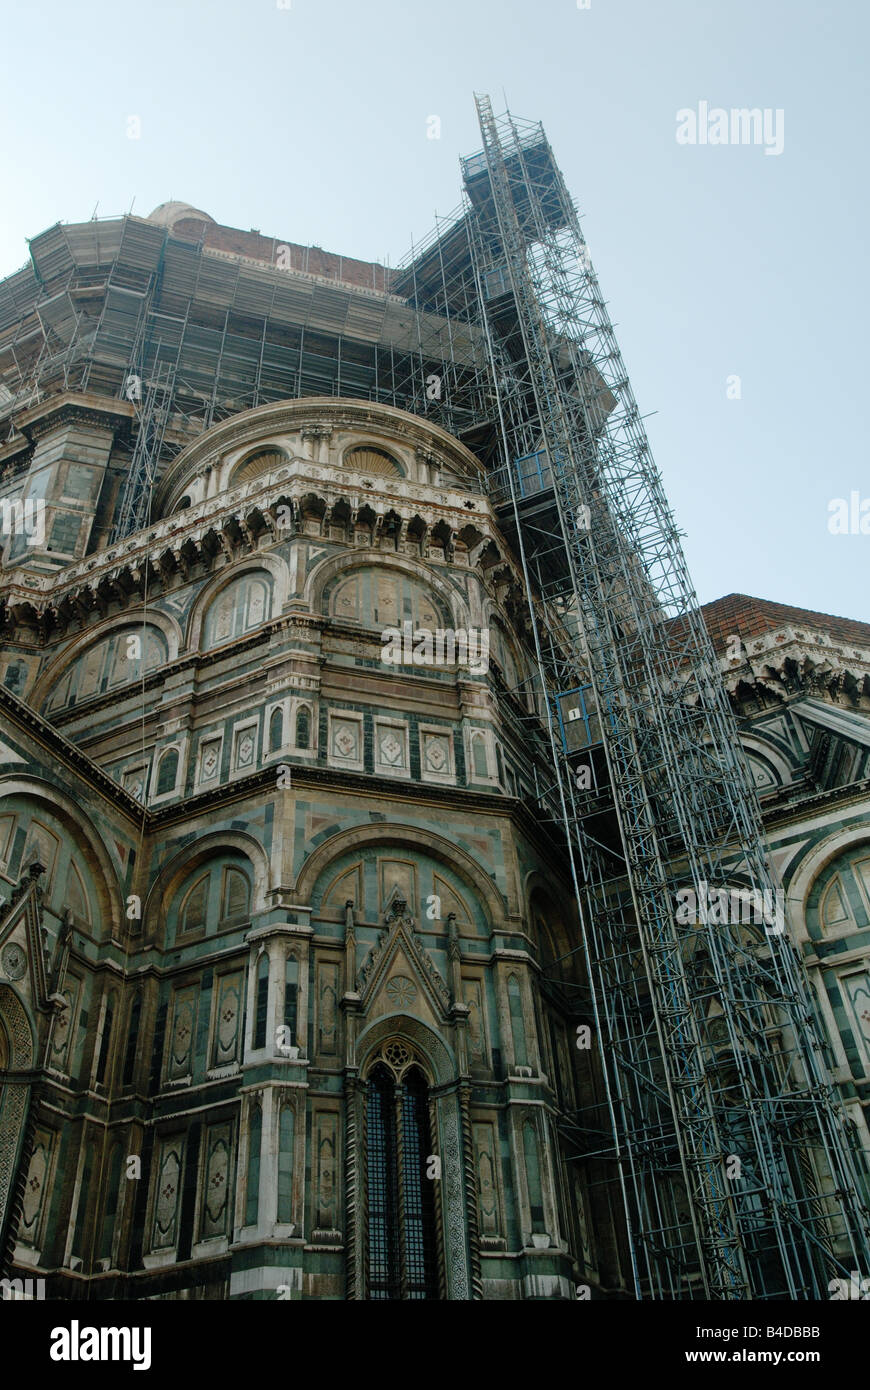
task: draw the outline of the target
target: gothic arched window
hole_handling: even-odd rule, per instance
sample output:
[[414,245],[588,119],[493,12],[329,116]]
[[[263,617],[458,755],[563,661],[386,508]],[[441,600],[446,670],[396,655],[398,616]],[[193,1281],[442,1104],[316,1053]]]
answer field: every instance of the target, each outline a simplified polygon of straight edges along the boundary
[[282,747],[283,741],[283,713],[281,708],[275,708],[272,712],[269,723],[269,746],[270,752],[276,752]]
[[177,778],[179,759],[178,750],[173,748],[163,754],[159,762],[156,795],[166,794],[174,790]]
[[266,953],[262,952],[259,959],[257,968],[254,1031],[253,1047],[259,1049],[266,1046],[269,973],[269,959]]
[[432,1149],[429,1116],[429,1094],[426,1080],[416,1066],[405,1067],[400,1076],[381,1060],[369,1074],[367,1090],[368,1298],[375,1300],[438,1299],[439,1291],[435,1211],[435,1182],[426,1175]]
[[307,706],[303,706],[299,708],[296,716],[295,739],[295,746],[299,749],[308,749],[310,742],[310,712]]
[[471,740],[472,756],[474,776],[480,778],[486,778],[489,774],[486,746],[483,733],[472,733]]

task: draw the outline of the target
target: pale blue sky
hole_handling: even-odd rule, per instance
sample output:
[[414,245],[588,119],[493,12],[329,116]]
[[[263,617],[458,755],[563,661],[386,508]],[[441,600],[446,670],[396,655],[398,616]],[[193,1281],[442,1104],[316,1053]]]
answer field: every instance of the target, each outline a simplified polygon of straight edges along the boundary
[[[867,581],[870,535],[831,536],[827,528],[829,499],[870,492],[864,404],[867,393],[867,60],[870,7],[862,0],[596,0],[581,10],[575,0],[296,0],[285,10],[273,0],[180,0],[177,4],[6,0],[3,10],[0,274],[26,260],[25,239],[57,221],[134,211],[143,215],[170,196],[190,202],[226,223],[364,258],[397,260],[460,200],[458,157],[479,148],[472,93],[488,90],[501,110],[503,88],[516,115],[542,120],[584,219],[584,227],[679,526],[702,602],[735,590],[842,615],[870,619]],[[769,157],[761,146],[686,146],[676,143],[676,113],[701,101],[720,107],[783,108],[784,150]],[[425,137],[430,114],[441,117],[441,140]],[[726,399],[726,380],[740,376],[742,399]],[[141,118],[141,139],[126,138],[130,115]]]

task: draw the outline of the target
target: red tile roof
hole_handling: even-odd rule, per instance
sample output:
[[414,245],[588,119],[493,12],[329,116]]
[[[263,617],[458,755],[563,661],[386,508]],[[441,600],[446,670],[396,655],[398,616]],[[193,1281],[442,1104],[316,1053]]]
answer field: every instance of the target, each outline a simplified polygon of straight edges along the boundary
[[864,647],[870,646],[870,623],[857,621],[782,604],[738,593],[731,593],[700,608],[715,649],[725,648],[729,636],[737,634],[745,641],[786,626],[811,628],[817,631],[821,630],[836,640]]

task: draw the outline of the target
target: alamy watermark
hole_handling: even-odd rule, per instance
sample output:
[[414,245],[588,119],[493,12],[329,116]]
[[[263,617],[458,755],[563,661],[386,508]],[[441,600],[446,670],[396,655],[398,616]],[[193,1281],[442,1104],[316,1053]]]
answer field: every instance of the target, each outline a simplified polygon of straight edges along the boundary
[[730,924],[763,925],[769,934],[778,935],[783,934],[785,921],[783,889],[712,888],[702,879],[694,888],[685,888],[677,891],[676,923],[680,924],[721,925]]
[[18,1277],[10,1279],[6,1278],[0,1279],[0,1299],[7,1301],[40,1301],[45,1300],[45,1279],[28,1277],[23,1279]]
[[829,1282],[828,1289],[831,1301],[838,1301],[857,1300],[866,1301],[870,1300],[870,1278],[861,1275],[860,1271],[851,1271],[850,1279],[834,1278]]
[[388,665],[440,666],[455,665],[467,667],[472,674],[485,675],[489,668],[489,629],[441,629],[415,628],[412,620],[404,620],[402,628],[390,627],[383,629],[381,660]]
[[21,534],[25,535],[27,544],[33,546],[42,546],[45,541],[45,523],[46,505],[44,500],[29,498],[23,501],[4,498],[0,502],[0,536],[5,537]]
[[765,155],[780,155],[784,147],[784,110],[780,108],[711,108],[708,102],[703,100],[698,103],[697,111],[691,108],[682,108],[676,112],[676,142],[683,145],[763,145]]
[[870,535],[870,497],[862,499],[858,490],[851,490],[849,498],[832,498],[828,504],[828,532],[834,535]]

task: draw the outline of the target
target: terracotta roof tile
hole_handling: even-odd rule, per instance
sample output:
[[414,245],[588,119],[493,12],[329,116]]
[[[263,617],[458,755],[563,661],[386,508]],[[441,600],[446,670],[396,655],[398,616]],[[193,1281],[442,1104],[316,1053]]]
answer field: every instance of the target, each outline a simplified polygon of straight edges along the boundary
[[870,646],[870,623],[867,623],[786,605],[742,594],[732,593],[701,607],[701,612],[716,650],[726,647],[728,637],[736,633],[744,640],[760,636],[784,626],[805,627],[824,632],[836,640],[864,647]]

